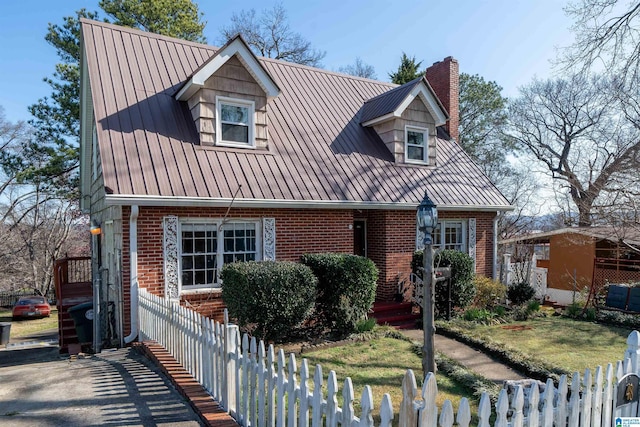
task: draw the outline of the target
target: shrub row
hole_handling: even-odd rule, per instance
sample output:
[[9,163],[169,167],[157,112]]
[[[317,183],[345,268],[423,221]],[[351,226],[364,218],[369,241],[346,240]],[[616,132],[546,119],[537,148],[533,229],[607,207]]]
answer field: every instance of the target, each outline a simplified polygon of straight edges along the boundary
[[241,327],[266,340],[282,340],[290,336],[313,313],[313,321],[323,329],[330,330],[335,337],[341,338],[355,331],[360,323],[366,316],[374,300],[378,271],[372,261],[363,257],[347,254],[324,253],[303,255],[302,263],[269,261],[226,264],[221,271],[222,287],[222,296],[231,317],[235,318]]

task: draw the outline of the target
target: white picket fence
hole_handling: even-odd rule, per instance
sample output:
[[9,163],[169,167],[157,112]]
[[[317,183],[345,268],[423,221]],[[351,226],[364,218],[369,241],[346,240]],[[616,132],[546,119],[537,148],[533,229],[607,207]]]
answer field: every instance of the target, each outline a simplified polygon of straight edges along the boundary
[[[141,290],[139,294],[139,327],[141,339],[155,341],[167,349],[234,418],[242,426],[312,427],[321,426],[374,426],[374,404],[370,386],[365,386],[360,399],[361,414],[355,415],[353,405],[355,395],[350,377],[345,379],[340,393],[335,372],[329,372],[326,382],[320,364],[311,371],[305,358],[298,367],[293,353],[286,358],[282,349],[276,354],[273,346],[244,335],[241,340],[237,326],[228,323],[220,324],[178,304]],[[616,416],[638,416],[637,402],[616,408],[617,380],[627,373],[637,373],[640,359],[640,333],[635,331],[629,336],[625,360],[595,370],[595,376],[588,370],[582,375],[574,373],[569,384],[567,376],[562,376],[556,388],[552,380],[547,381],[544,393],[540,394],[537,386],[526,388],[517,385],[511,394],[503,388],[494,408],[487,393],[481,396],[477,415],[479,427],[488,427],[493,416],[495,427],[550,427],[554,426],[609,427]],[[440,409],[436,406],[437,390],[435,376],[429,372],[419,392],[414,373],[407,369],[402,386],[403,398],[399,406],[398,425],[402,427],[435,427],[470,426],[471,412],[468,400],[463,398],[456,413],[451,402],[447,400]],[[391,397],[385,393],[377,410],[379,426],[390,427],[394,419]]]

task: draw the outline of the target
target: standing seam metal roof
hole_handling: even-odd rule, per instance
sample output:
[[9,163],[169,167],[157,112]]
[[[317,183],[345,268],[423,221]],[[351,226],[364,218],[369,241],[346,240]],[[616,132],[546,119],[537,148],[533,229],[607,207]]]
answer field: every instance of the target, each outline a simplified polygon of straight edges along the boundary
[[266,58],[258,58],[281,90],[281,94],[268,103],[269,151],[201,147],[195,125],[185,103],[177,101],[172,97],[189,76],[217,51],[213,47],[89,20],[82,20],[83,39],[90,82],[105,186],[116,196],[186,197],[230,200],[239,189],[237,199],[287,201],[346,202],[418,204],[426,190],[437,205],[477,208],[508,207],[508,202],[455,142],[442,139],[437,140],[437,167],[396,164],[393,157],[374,130],[360,126],[365,110],[379,112],[375,105],[377,95],[388,94],[378,99],[400,96],[407,88]]

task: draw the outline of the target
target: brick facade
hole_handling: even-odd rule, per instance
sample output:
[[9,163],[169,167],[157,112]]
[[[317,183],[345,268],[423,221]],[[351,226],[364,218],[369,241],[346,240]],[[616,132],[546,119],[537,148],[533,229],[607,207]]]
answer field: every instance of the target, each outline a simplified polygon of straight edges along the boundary
[[[354,241],[352,228],[354,219],[362,219],[366,221],[368,256],[379,268],[379,279],[376,299],[381,300],[393,299],[397,291],[398,280],[408,278],[412,253],[415,249],[415,211],[301,209],[231,209],[227,218],[276,218],[276,260],[298,261],[302,254],[313,252],[333,252],[354,253]],[[140,286],[158,295],[164,295],[163,217],[168,216],[177,216],[181,218],[224,218],[227,208],[167,207],[140,207],[137,223],[138,235],[138,278]],[[476,218],[476,273],[491,276],[493,260],[493,220],[495,212],[440,212],[440,219],[459,218],[463,219]],[[182,303],[187,304],[202,314],[221,321],[224,308],[219,289],[213,292],[183,295]],[[125,331],[129,332],[129,296],[130,270],[129,247],[129,226],[130,208],[124,207],[123,212],[123,268]]]

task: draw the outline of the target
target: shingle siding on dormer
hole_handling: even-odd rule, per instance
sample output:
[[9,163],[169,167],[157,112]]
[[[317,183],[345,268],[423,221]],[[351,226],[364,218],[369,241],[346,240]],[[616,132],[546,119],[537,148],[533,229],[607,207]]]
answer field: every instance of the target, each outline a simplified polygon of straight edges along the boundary
[[419,98],[415,98],[399,118],[394,119],[372,126],[395,158],[396,163],[405,163],[405,126],[413,126],[428,129],[429,136],[428,147],[428,166],[435,166],[436,162],[436,128],[434,119],[431,116],[423,102]]
[[230,59],[206,81],[204,87],[196,92],[187,102],[200,137],[200,144],[204,146],[211,146],[216,145],[216,97],[220,96],[242,100],[253,101],[255,105],[255,142],[258,149],[268,149],[267,112],[267,96],[262,88],[239,60],[235,56]]

